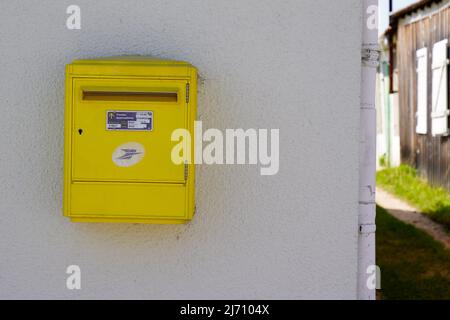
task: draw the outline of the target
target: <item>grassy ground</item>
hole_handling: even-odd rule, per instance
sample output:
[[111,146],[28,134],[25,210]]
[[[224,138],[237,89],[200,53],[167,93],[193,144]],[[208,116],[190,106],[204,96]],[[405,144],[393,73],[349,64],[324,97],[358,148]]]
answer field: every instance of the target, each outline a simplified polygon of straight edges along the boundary
[[418,177],[417,177],[415,169],[405,165],[403,165],[397,168],[391,168],[383,170],[377,173],[377,184],[387,191],[392,193],[405,200],[413,205],[429,216],[434,220],[445,225],[450,230],[450,197],[448,193],[445,189],[432,187]]
[[377,207],[377,236],[376,247],[377,263],[381,270],[381,298],[392,300],[396,299],[409,300],[423,299],[427,300],[450,299],[450,251],[445,249],[442,245],[434,240],[427,234],[410,225],[403,223],[387,213],[384,209]]

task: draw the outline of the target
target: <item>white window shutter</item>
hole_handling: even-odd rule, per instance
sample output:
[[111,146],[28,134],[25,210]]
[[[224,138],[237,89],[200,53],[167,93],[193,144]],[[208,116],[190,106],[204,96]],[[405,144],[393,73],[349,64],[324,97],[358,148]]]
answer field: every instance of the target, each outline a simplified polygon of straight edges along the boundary
[[432,76],[432,111],[431,115],[432,121],[432,136],[444,135],[448,135],[448,118],[449,114],[448,105],[448,95],[447,82],[448,84],[447,71],[448,60],[447,53],[447,47],[448,41],[446,38],[445,40],[435,43],[433,47]]
[[421,49],[417,50],[416,54],[417,62],[417,107],[416,120],[417,118],[416,127],[416,133],[421,134],[427,134],[427,98],[428,100],[427,91],[427,74],[428,62],[428,50],[426,47]]

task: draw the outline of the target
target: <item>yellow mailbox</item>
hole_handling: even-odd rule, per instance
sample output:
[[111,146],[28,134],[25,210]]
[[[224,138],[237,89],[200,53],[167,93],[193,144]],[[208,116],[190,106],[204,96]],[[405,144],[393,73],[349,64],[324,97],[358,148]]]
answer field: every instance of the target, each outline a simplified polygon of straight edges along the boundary
[[[196,95],[197,73],[193,66],[185,62],[162,60],[150,58],[128,56],[89,60],[77,60],[66,67],[65,130],[64,190],[64,215],[77,222],[174,223],[183,223],[193,218],[194,210],[194,165],[189,163],[176,164],[171,157],[174,144],[171,140],[172,131],[183,127],[193,136],[196,113]],[[190,150],[194,155],[193,142]]]

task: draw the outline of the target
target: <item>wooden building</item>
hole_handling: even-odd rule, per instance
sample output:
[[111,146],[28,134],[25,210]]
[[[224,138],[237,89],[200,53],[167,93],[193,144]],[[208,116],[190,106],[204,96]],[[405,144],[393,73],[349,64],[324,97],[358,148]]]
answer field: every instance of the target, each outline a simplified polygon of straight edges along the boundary
[[400,154],[401,162],[415,167],[421,177],[427,180],[430,184],[444,187],[450,190],[450,139],[449,135],[448,72],[448,42],[450,34],[450,0],[443,1],[423,0],[390,15],[390,28],[384,34],[383,41],[387,44],[390,68],[389,73],[390,82],[389,86],[390,94],[398,94],[398,103],[400,147]]

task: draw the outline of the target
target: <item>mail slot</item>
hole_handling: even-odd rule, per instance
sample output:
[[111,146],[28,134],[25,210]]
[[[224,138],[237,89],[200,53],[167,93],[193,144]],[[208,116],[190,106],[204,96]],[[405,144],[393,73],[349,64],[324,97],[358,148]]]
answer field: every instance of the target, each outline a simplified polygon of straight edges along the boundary
[[163,223],[167,224],[184,223],[192,219],[194,213],[195,165],[188,163],[180,164],[172,161],[171,155],[174,142],[170,139],[175,129],[186,129],[193,137],[194,123],[196,115],[196,97],[197,75],[196,69],[190,63],[141,57],[122,57],[75,61],[66,67],[64,190],[63,208],[65,216],[76,222]]

